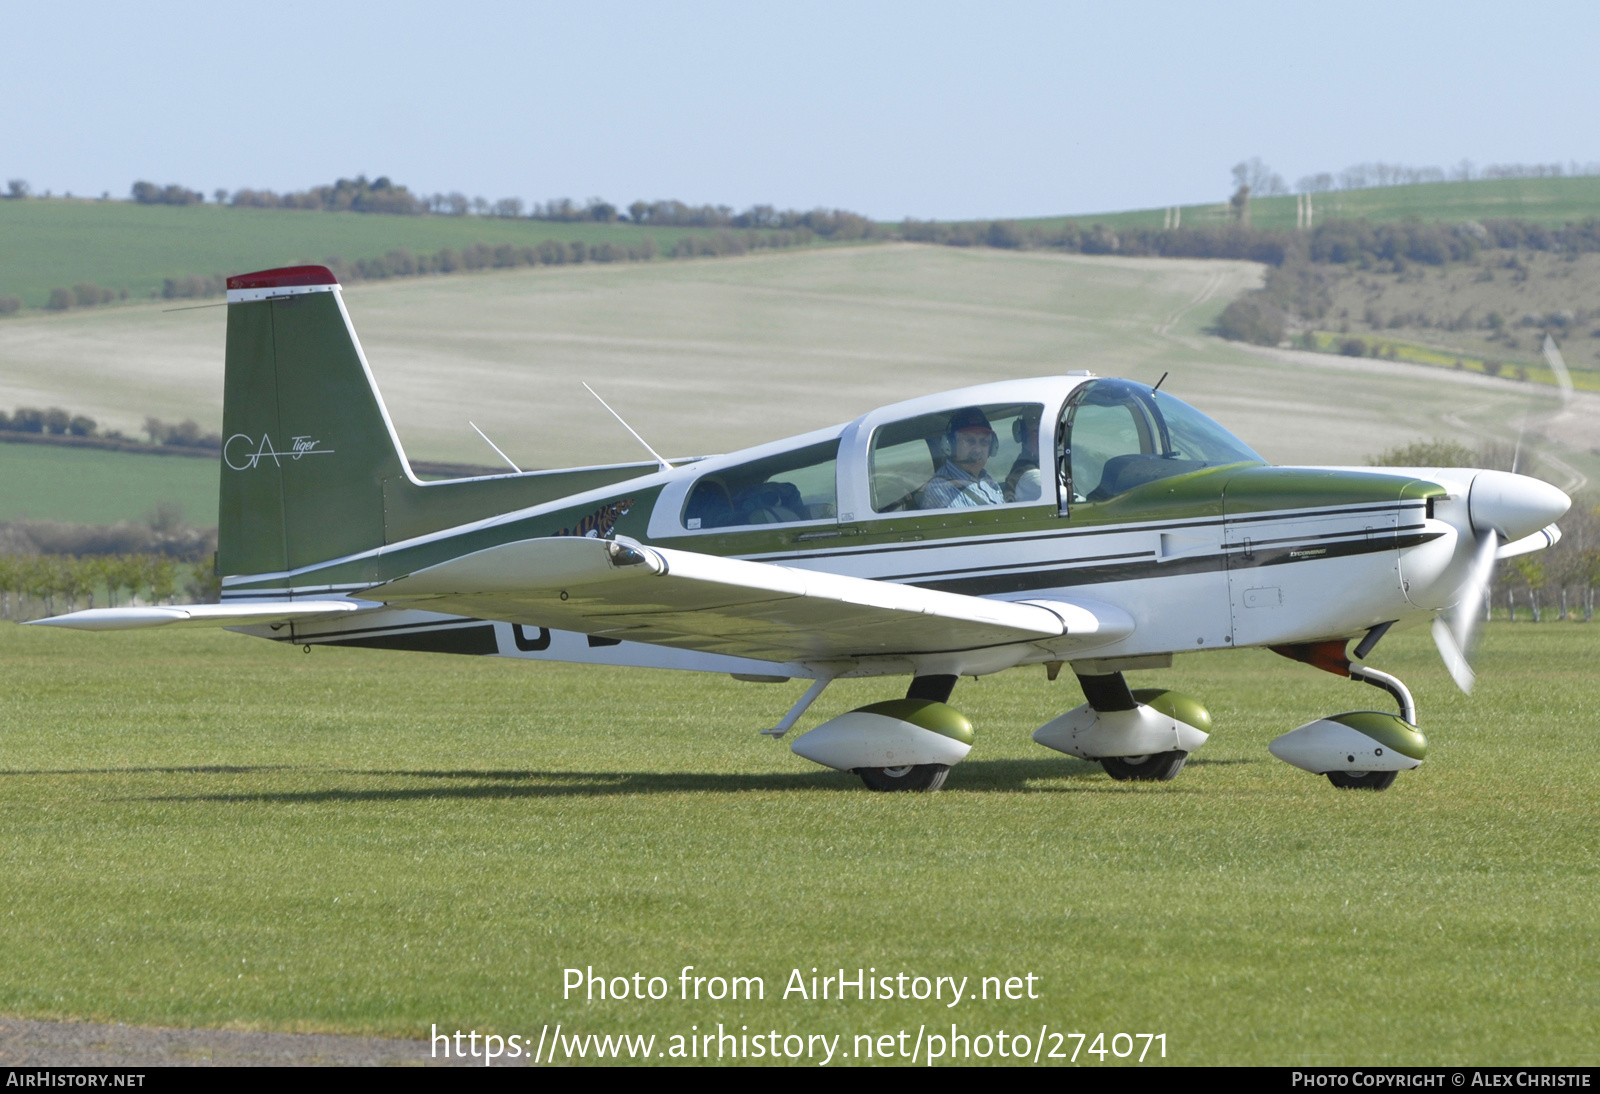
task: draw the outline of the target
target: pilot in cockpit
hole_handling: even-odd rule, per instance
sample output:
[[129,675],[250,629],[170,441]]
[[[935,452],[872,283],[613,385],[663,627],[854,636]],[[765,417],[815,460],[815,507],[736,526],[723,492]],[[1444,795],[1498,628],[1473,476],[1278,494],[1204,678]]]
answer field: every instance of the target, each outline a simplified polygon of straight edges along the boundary
[[917,494],[917,508],[932,509],[1003,504],[1005,499],[999,485],[985,469],[986,462],[998,449],[998,438],[982,410],[974,406],[953,412],[941,445],[945,452],[945,459],[937,472]]

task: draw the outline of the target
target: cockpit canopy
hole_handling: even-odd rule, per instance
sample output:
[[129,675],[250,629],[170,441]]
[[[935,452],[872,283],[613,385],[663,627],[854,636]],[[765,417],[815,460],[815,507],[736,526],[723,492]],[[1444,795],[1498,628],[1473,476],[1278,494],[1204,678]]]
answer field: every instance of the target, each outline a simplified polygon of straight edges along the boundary
[[1081,386],[1067,402],[1058,432],[1057,452],[1065,502],[1078,503],[1104,501],[1147,483],[1209,467],[1241,462],[1265,462],[1263,458],[1207,416],[1173,396],[1128,380],[1100,379]]
[[829,526],[907,513],[992,507],[1057,506],[1065,514],[1073,505],[1106,501],[1153,481],[1225,464],[1266,461],[1215,422],[1172,395],[1129,380],[1051,377],[983,385],[884,408],[846,425],[705,461],[689,479],[670,484],[663,492],[651,535],[670,535],[783,525]]

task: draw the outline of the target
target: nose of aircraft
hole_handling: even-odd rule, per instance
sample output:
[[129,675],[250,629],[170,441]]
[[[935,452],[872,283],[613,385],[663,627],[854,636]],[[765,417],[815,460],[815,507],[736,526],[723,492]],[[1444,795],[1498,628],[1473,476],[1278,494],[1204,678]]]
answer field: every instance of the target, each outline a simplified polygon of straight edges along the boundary
[[1570,508],[1571,500],[1563,491],[1543,481],[1526,476],[1500,471],[1482,471],[1475,476],[1470,489],[1468,505],[1471,523],[1478,533],[1496,532],[1507,541],[1514,541],[1538,531],[1560,518]]

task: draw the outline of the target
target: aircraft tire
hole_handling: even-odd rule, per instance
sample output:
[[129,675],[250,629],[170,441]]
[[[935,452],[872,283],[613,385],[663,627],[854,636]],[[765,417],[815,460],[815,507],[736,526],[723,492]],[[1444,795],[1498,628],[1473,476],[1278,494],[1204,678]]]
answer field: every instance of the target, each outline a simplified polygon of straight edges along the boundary
[[951,768],[946,764],[921,764],[902,767],[879,768],[863,767],[854,770],[870,790],[883,792],[902,791],[936,791],[942,787]]
[[1328,779],[1336,787],[1343,789],[1364,789],[1379,791],[1389,788],[1394,782],[1398,773],[1397,771],[1343,772],[1331,771],[1326,773]]
[[1180,750],[1135,757],[1102,757],[1100,762],[1107,773],[1116,781],[1169,781],[1176,777],[1185,764],[1188,752]]

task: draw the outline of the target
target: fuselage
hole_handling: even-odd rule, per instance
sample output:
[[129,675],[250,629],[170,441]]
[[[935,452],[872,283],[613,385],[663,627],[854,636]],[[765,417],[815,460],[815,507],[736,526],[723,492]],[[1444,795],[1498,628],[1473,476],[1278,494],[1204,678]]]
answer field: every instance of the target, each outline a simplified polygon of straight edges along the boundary
[[[360,599],[363,590],[463,554],[529,538],[568,535],[629,538],[641,543],[1000,599],[1056,598],[1112,604],[1134,617],[1133,633],[1093,652],[1096,659],[1158,658],[1176,652],[1299,643],[1355,635],[1380,624],[1423,622],[1455,602],[1474,470],[1273,467],[1216,424],[1163,391],[1084,375],[1010,381],[951,391],[884,407],[840,426],[668,468],[596,468],[590,474],[619,480],[484,519],[434,529],[395,522],[396,539],[380,547],[283,572],[227,577],[224,598],[340,593]],[[466,620],[411,610],[381,609],[354,620],[253,631],[278,639],[725,671],[752,675],[807,676],[809,668],[544,630],[537,621]],[[953,465],[954,421],[991,434],[990,453],[976,476]],[[958,667],[974,674],[1054,657],[1043,647],[975,653]],[[473,484],[413,482],[410,489],[424,498]],[[857,673],[905,671],[905,666],[864,658]],[[540,476],[496,476],[507,490]]]

